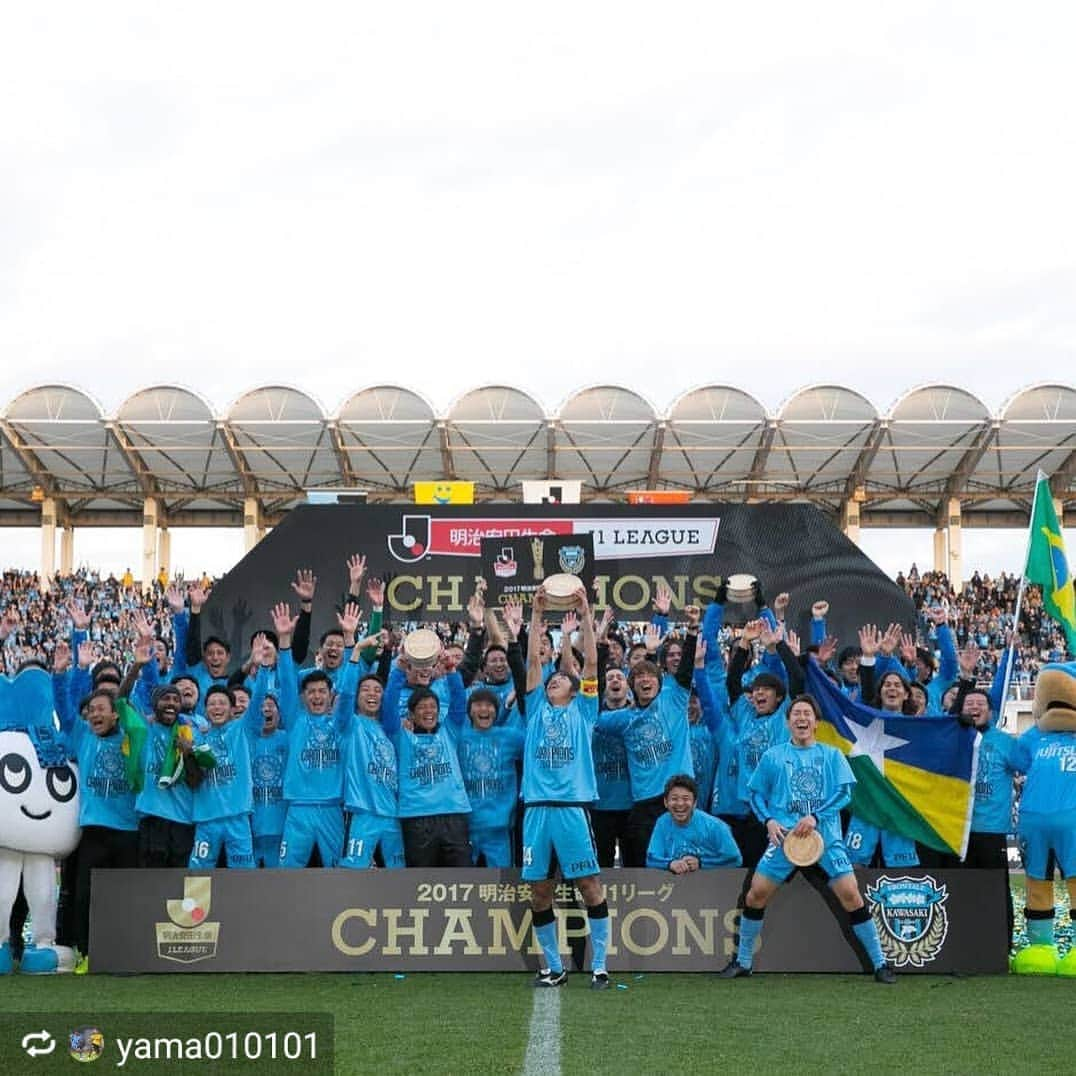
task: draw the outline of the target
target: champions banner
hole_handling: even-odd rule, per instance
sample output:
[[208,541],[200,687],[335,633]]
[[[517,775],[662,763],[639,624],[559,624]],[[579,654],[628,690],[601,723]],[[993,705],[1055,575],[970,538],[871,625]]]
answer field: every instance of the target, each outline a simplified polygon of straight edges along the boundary
[[[743,571],[758,576],[770,601],[782,590],[792,594],[787,622],[808,640],[811,603],[824,599],[830,603],[829,632],[852,644],[860,624],[898,622],[913,631],[915,610],[906,595],[818,510],[810,505],[699,504],[679,506],[481,504],[469,506],[357,505],[302,505],[291,511],[215,588],[203,615],[202,636],[214,634],[231,641],[235,655],[247,653],[251,633],[268,626],[268,610],[277,601],[295,601],[289,584],[298,568],[312,568],[320,581],[313,611],[312,639],[336,622],[334,610],[347,590],[346,559],[357,552],[367,556],[367,575],[388,578],[386,618],[389,622],[452,622],[464,619],[466,603],[482,570],[482,540],[497,539],[499,546],[528,554],[526,543],[537,537],[591,535],[596,588],[592,605],[612,608],[619,621],[648,621],[655,589],[665,583],[673,594],[673,614],[687,604],[707,605],[715,595],[718,578]],[[728,606],[726,620],[740,624],[754,614],[753,606]]]
[[[229,870],[195,873],[178,870],[95,870],[91,914],[91,948],[95,973],[357,971],[521,971],[538,967],[531,927],[530,888],[515,871],[479,870],[457,871]],[[1000,872],[911,870],[859,871],[859,880],[888,959],[901,973],[966,974],[1007,972],[1006,878]],[[712,870],[681,876],[659,871],[622,869],[604,876],[610,915],[609,965],[613,973],[715,971],[734,955],[743,870]],[[859,972],[866,966],[861,948],[826,904],[832,897],[820,876],[816,886],[799,874],[770,903],[755,966],[761,972]],[[573,887],[562,883],[557,890],[561,950],[568,968],[588,966],[586,907]]]

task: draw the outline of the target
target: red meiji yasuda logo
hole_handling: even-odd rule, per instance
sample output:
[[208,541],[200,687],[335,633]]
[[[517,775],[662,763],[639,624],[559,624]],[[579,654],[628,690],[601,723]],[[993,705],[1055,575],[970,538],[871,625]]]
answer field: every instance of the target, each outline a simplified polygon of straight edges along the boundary
[[549,535],[572,534],[574,529],[572,519],[531,519],[523,520],[504,518],[434,519],[427,515],[404,515],[402,522],[402,533],[388,536],[389,549],[395,559],[407,563],[413,563],[432,555],[480,556],[482,538],[513,538]]
[[387,537],[389,550],[397,561],[412,564],[434,555],[480,557],[482,538],[510,539],[588,533],[593,534],[596,560],[613,559],[629,555],[654,557],[688,555],[710,555],[714,551],[720,519],[716,518],[636,518],[568,519],[491,517],[486,518],[441,519],[416,514],[402,516],[400,532]]

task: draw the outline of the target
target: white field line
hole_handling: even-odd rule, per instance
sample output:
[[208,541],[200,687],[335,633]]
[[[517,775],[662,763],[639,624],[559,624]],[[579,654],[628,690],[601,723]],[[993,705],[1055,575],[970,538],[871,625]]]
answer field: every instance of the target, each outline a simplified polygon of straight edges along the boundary
[[561,1070],[560,995],[562,988],[535,988],[528,1039],[523,1068],[523,1076],[560,1076]]

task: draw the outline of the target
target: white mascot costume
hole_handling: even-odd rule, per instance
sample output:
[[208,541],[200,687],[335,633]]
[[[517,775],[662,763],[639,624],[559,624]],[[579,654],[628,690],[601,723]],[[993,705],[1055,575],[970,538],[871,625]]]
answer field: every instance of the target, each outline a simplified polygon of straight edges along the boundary
[[32,924],[32,943],[26,946],[19,969],[24,973],[37,974],[72,971],[76,959],[73,949],[56,945],[57,882],[56,862],[74,851],[80,838],[78,771],[70,762],[55,719],[51,676],[43,668],[29,667],[12,678],[0,675],[0,975],[14,970],[10,944],[10,917],[21,880]]

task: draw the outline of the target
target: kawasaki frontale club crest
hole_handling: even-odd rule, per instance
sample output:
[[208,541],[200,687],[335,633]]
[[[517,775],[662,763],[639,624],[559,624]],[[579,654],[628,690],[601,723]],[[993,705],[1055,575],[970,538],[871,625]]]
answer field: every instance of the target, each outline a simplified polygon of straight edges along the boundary
[[947,886],[938,884],[931,876],[917,878],[906,876],[893,878],[883,875],[867,888],[866,895],[886,959],[896,967],[910,966],[920,968],[937,958],[947,935],[948,919],[945,903],[948,899]]
[[585,552],[582,546],[576,545],[562,546],[558,552],[559,565],[562,572],[578,575],[585,565]]

